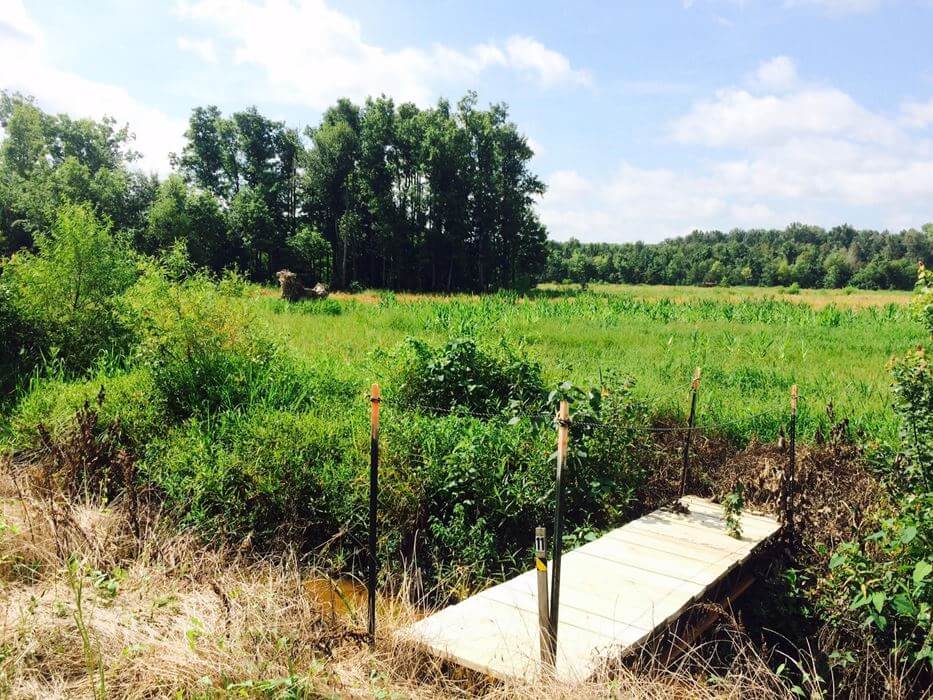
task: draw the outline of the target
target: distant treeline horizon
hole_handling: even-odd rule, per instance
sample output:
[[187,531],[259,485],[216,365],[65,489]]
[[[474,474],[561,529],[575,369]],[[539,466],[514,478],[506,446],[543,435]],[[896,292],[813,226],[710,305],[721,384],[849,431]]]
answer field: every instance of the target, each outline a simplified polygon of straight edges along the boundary
[[685,236],[656,243],[583,243],[576,239],[548,242],[548,257],[543,276],[545,282],[600,282],[630,284],[786,286],[796,284],[804,288],[840,288],[851,286],[866,289],[913,289],[917,279],[918,264],[933,265],[933,223],[895,233],[852,227],[846,223],[829,229],[794,222],[783,229],[735,229],[726,233],[719,231],[695,231]]
[[80,119],[44,112],[31,97],[0,91],[0,258],[34,247],[35,236],[50,231],[62,205],[84,203],[143,254],[158,255],[183,243],[193,264],[218,273],[234,266],[256,281],[270,283],[276,271],[287,266],[308,282],[324,281],[339,288],[373,287],[417,291],[487,291],[502,288],[527,289],[541,281],[607,282],[688,285],[783,285],[909,289],[915,283],[918,259],[933,265],[933,224],[892,234],[843,225],[828,229],[794,223],[782,230],[701,231],[655,244],[558,242],[549,240],[534,206],[546,186],[531,169],[532,149],[501,103],[480,110],[476,94],[470,92],[455,105],[443,99],[429,109],[380,97],[356,104],[344,99],[325,111],[318,125],[299,132],[264,116],[254,107],[227,116],[214,106],[193,108],[181,151],[170,155],[174,171],[164,179],[138,170],[130,125],[120,126],[112,119]]

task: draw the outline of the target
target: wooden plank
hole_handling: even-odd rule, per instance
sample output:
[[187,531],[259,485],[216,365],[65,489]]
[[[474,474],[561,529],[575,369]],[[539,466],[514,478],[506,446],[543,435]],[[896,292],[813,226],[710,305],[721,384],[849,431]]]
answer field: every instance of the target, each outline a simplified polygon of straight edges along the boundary
[[[686,497],[687,513],[656,511],[563,555],[557,653],[555,673],[560,680],[576,681],[588,678],[607,660],[636,647],[659,629],[672,622],[734,569],[752,557],[756,549],[780,530],[778,522],[768,517],[743,513],[741,540],[727,535],[722,507],[700,498]],[[401,635],[422,645],[436,655],[499,678],[535,680],[540,672],[538,608],[536,572],[529,571],[432,615],[402,631]]]
[[[538,674],[539,660],[537,613],[511,604],[477,596],[430,617],[415,625],[417,641],[428,646],[437,655],[455,661],[468,668],[502,678],[515,678],[534,679]],[[564,679],[583,680],[598,661],[598,652],[624,643],[624,641],[602,635],[595,631],[577,626],[573,621],[561,619],[558,632],[557,669]],[[644,635],[644,630],[635,630],[630,635],[634,640]]]
[[653,582],[663,586],[665,581],[676,581],[692,583],[701,583],[700,578],[711,565],[707,562],[688,559],[673,554],[651,550],[620,539],[594,541],[574,552],[581,557],[586,557],[615,564],[623,568],[625,577],[631,580],[639,580],[649,584]]
[[[724,515],[722,506],[706,499],[702,499],[691,496],[687,496],[680,500],[688,507],[690,511],[715,515],[724,520]],[[766,515],[757,513],[746,512],[742,514],[743,523],[750,522],[757,522],[771,527],[776,521],[776,519]]]

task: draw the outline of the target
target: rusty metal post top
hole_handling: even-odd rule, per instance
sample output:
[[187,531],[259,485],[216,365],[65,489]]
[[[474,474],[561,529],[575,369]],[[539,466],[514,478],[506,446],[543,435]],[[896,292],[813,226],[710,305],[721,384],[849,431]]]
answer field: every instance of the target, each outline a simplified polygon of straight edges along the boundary
[[797,411],[798,399],[798,388],[795,383],[791,388],[791,409],[793,414],[796,415]]
[[370,394],[370,400],[374,402],[379,402],[381,399],[381,391],[378,383],[374,383],[371,387]]
[[701,376],[701,367],[696,367],[694,371],[693,378],[692,377],[691,388],[696,391],[699,388]]

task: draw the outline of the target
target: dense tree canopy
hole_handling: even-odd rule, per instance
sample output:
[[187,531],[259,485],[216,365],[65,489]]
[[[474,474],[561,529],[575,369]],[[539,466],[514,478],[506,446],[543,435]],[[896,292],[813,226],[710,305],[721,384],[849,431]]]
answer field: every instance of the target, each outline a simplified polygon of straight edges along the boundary
[[98,121],[44,113],[31,98],[0,92],[0,255],[35,247],[38,236],[51,230],[58,211],[68,203],[85,204],[128,238],[139,251],[152,254],[184,244],[193,263],[217,271],[235,265],[257,280],[270,282],[275,271],[287,266],[312,282],[419,290],[479,290],[527,286],[539,280],[687,284],[733,284],[889,288],[910,288],[918,259],[933,265],[933,226],[891,234],[839,226],[829,230],[794,223],[785,229],[698,233],[654,245],[550,243],[533,207],[545,186],[529,167],[532,151],[501,103],[480,110],[473,92],[454,105],[442,100],[428,110],[380,96],[359,105],[343,99],[324,112],[319,124],[300,133],[252,108],[226,116],[214,105],[193,109],[182,150],[170,156],[175,171],[162,181],[137,171],[132,132],[108,117]]
[[61,206],[68,202],[84,202],[109,219],[116,229],[139,232],[145,226],[146,216],[158,185],[156,179],[131,168],[138,155],[131,148],[132,136],[127,127],[118,128],[111,118],[95,121],[86,119],[74,120],[66,115],[49,115],[40,110],[32,99],[0,92],[0,124],[6,133],[0,148],[0,252],[33,247],[35,234],[49,231]]
[[551,242],[544,278],[549,281],[633,283],[685,285],[743,285],[768,286],[797,284],[802,287],[844,287],[849,285],[869,289],[911,289],[915,283],[918,260],[933,265],[933,225],[927,223],[921,230],[909,229],[896,234],[854,228],[845,224],[826,230],[818,227],[792,224],[783,230],[763,229],[700,232],[652,245],[641,243],[613,244],[584,244],[572,239],[564,243]]
[[532,152],[501,104],[479,111],[475,95],[468,95],[454,109],[442,100],[435,108],[422,110],[411,104],[396,105],[388,98],[370,99],[361,107],[343,99],[325,112],[320,124],[300,135],[250,109],[226,118],[214,107],[193,110],[185,148],[174,162],[188,183],[217,197],[229,213],[230,230],[237,248],[247,255],[247,268],[258,277],[267,276],[281,264],[297,264],[289,255],[306,248],[306,241],[292,241],[303,225],[319,231],[334,253],[333,278],[340,287],[355,282],[370,286],[419,289],[482,289],[527,283],[540,271],[544,258],[545,232],[533,211],[533,199],[544,191],[543,184],[527,168]]

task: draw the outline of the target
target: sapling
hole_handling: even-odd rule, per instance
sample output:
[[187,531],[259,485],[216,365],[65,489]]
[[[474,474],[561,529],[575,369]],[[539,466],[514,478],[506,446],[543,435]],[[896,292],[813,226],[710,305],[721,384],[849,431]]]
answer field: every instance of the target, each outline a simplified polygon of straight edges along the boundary
[[732,537],[740,540],[742,535],[741,524],[741,516],[744,506],[744,488],[741,482],[737,482],[731,491],[722,498],[722,503],[725,515],[725,524],[727,533]]

